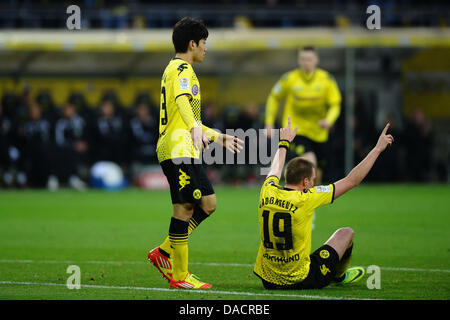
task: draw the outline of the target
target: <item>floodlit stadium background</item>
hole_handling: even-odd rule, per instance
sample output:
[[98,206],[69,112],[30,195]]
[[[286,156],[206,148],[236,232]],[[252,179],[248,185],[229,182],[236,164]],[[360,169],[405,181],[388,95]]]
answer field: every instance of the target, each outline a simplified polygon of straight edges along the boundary
[[[203,19],[210,31],[207,56],[204,62],[194,66],[202,86],[203,120],[208,125],[222,130],[226,128],[263,128],[265,102],[271,88],[283,73],[297,67],[297,48],[307,45],[316,46],[320,56],[320,66],[334,75],[343,96],[341,116],[331,131],[327,149],[328,166],[323,179],[327,183],[339,179],[367,154],[387,120],[391,122],[391,131],[396,139],[395,146],[381,158],[367,178],[366,182],[449,182],[450,104],[450,7],[444,0],[431,3],[424,1],[298,1],[290,0],[244,1],[150,1],[9,1],[0,3],[0,32],[1,162],[2,188],[50,187],[48,178],[56,168],[70,159],[58,152],[53,128],[62,115],[62,107],[69,102],[74,104],[89,126],[84,151],[76,155],[77,175],[87,184],[93,183],[90,169],[97,161],[111,161],[120,165],[129,184],[147,188],[166,188],[154,153],[158,130],[160,78],[165,67],[174,54],[171,39],[171,26],[184,15]],[[207,168],[214,184],[251,184],[261,181],[257,165],[232,167],[218,165]],[[29,106],[38,104],[50,125],[48,140],[38,144],[31,143],[22,129],[29,120]],[[107,100],[113,104],[120,129],[114,136],[101,138],[94,134],[101,107]],[[136,106],[147,105],[154,120],[152,135],[142,141],[134,137],[131,122],[135,117]],[[81,30],[68,30],[66,7],[75,3],[81,8]],[[381,8],[381,30],[368,30],[366,7],[375,3]],[[59,186],[66,186],[68,181],[61,178]]]

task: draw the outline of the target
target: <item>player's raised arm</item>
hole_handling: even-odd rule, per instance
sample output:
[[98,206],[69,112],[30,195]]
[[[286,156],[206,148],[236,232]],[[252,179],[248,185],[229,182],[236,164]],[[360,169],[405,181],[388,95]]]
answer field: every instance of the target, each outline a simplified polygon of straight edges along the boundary
[[271,168],[267,176],[276,176],[280,179],[284,165],[287,151],[289,147],[289,143],[295,138],[298,127],[293,130],[291,126],[291,120],[288,116],[288,125],[280,129],[280,140],[279,147],[276,153],[272,162]]
[[380,154],[389,146],[394,142],[393,136],[386,133],[390,126],[389,122],[383,130],[380,136],[376,145],[362,161],[344,178],[334,183],[335,189],[334,199],[336,199],[343,194],[349,190],[359,185],[369,172]]

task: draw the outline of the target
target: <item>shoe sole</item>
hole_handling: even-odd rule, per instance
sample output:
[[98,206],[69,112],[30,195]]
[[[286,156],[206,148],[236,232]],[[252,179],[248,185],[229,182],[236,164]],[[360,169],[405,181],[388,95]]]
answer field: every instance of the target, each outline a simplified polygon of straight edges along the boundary
[[207,290],[212,288],[212,286],[210,285],[206,287],[202,287],[208,284],[206,284],[199,288],[190,287],[186,286],[186,287],[179,285],[172,285],[171,283],[170,288],[171,289],[176,289],[193,290]]

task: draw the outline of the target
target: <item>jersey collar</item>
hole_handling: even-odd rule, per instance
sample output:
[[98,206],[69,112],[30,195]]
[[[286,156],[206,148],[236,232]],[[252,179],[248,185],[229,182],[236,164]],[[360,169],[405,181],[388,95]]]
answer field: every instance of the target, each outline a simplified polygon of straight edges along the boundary
[[302,71],[304,70],[299,69],[299,73],[304,82],[312,82],[315,77],[317,70],[318,69],[314,70],[314,71],[311,75],[307,75]]

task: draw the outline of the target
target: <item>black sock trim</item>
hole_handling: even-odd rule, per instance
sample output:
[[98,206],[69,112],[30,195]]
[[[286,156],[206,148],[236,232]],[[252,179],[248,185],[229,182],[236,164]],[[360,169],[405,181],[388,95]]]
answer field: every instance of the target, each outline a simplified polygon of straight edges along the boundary
[[195,205],[193,214],[191,219],[193,219],[194,220],[196,225],[198,226],[202,221],[209,217],[209,216],[199,205]]
[[188,222],[174,218],[172,216],[169,228],[169,235],[184,235],[188,233],[188,230],[189,222]]
[[340,276],[342,277],[336,278],[335,277],[334,282],[338,282],[336,283],[342,282],[345,278],[345,272],[344,275]]
[[341,260],[342,261],[347,259],[350,258],[350,257],[352,253],[353,245],[352,243],[351,247],[350,247],[345,251]]
[[159,252],[164,256],[167,258],[170,258],[170,254],[162,249],[160,248],[159,247]]

